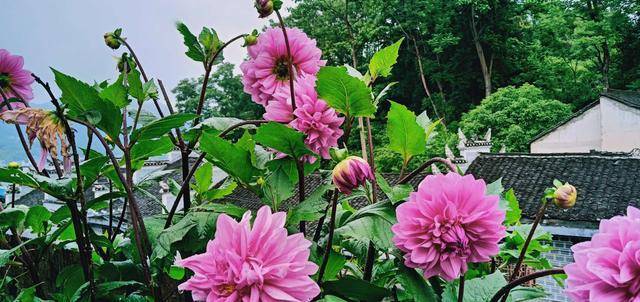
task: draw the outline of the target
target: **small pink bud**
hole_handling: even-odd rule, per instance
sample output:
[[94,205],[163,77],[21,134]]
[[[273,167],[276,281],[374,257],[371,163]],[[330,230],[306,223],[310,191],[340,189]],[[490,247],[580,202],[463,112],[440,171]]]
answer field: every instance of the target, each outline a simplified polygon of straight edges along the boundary
[[349,195],[355,189],[365,184],[367,180],[372,181],[374,177],[373,173],[368,163],[362,158],[355,156],[350,156],[337,164],[334,168],[332,174],[332,180],[337,189],[344,194]]
[[555,191],[553,200],[556,205],[561,208],[566,209],[572,208],[575,205],[577,197],[577,191],[575,187],[567,183],[563,185],[558,187]]

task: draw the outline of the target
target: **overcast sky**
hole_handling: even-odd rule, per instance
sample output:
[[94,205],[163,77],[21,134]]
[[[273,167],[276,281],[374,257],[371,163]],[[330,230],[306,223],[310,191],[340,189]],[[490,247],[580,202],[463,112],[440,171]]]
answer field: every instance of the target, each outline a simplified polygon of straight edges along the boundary
[[[150,77],[162,79],[170,91],[181,78],[202,75],[202,66],[186,57],[182,38],[175,28],[176,21],[184,21],[196,35],[203,26],[214,28],[223,41],[242,33],[261,28],[269,23],[268,19],[258,19],[252,0],[56,0],[0,0],[0,47],[25,57],[25,67],[47,81],[54,82],[49,66],[88,82],[99,81],[116,78],[115,59],[123,50],[113,51],[104,45],[103,34],[120,27],[142,62],[144,69]],[[0,146],[0,161],[11,159],[13,152],[4,153],[10,145],[18,144],[13,129],[3,126],[0,130],[7,135]],[[226,60],[237,65],[242,61],[246,53],[239,42],[225,49]],[[48,102],[43,91],[34,86],[35,98],[34,103]],[[293,0],[285,0],[285,7],[291,7]]]

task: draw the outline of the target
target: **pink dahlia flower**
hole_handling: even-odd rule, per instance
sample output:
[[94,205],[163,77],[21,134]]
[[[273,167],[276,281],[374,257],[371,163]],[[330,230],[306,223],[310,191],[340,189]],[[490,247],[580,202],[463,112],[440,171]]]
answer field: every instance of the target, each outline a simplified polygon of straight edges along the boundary
[[628,302],[640,302],[640,210],[634,207],[627,207],[627,216],[618,216],[600,222],[599,232],[590,241],[577,244],[572,247],[575,262],[564,267],[568,277],[566,281],[566,292],[573,301]]
[[360,157],[354,156],[350,156],[337,164],[334,168],[332,174],[332,180],[337,189],[344,194],[349,195],[355,189],[365,184],[367,180],[372,181],[374,177],[371,167],[365,160]]
[[[240,65],[243,75],[244,91],[251,94],[253,101],[266,107],[276,92],[283,87],[289,90],[289,83],[288,56],[284,36],[280,28],[270,28],[259,36],[256,44],[248,47],[249,59]],[[321,51],[316,46],[316,42],[308,37],[305,33],[296,28],[287,28],[287,32],[293,63],[293,76],[295,80],[304,75],[315,75],[325,63],[321,58]]]
[[193,300],[210,302],[219,301],[262,301],[266,302],[277,301],[309,301],[319,294],[320,290],[318,286],[309,276],[314,274],[318,268],[314,263],[308,261],[311,243],[300,233],[289,236],[285,228],[286,212],[272,213],[268,206],[264,206],[258,211],[252,228],[250,224],[251,214],[247,211],[239,223],[223,213],[218,217],[215,239],[209,242],[205,253],[192,256],[176,263],[195,272],[194,276],[179,286],[180,290],[192,291]]
[[[310,150],[326,159],[330,159],[329,149],[338,145],[338,139],[342,136],[343,132],[340,127],[345,119],[338,116],[335,110],[329,107],[325,101],[318,98],[315,88],[315,83],[309,77],[307,81],[300,81],[297,87],[300,93],[296,92],[297,96],[296,101],[297,109],[293,112],[294,120],[289,124],[295,129],[307,135],[305,141]],[[316,160],[311,156],[308,160],[312,163]]]
[[422,269],[425,279],[437,275],[449,281],[456,279],[467,271],[467,264],[471,262],[486,262],[499,252],[498,242],[505,237],[505,228],[502,224],[505,218],[505,213],[499,209],[499,197],[495,195],[486,195],[486,186],[484,180],[477,180],[471,175],[462,176],[456,173],[428,175],[420,184],[417,191],[410,194],[409,200],[396,208],[398,223],[391,228],[394,234],[393,240],[396,246],[404,252],[405,264],[409,267]]
[[[23,56],[12,55],[5,49],[0,49],[0,88],[8,99],[13,97],[22,99],[23,101],[27,101],[33,99],[33,93],[30,85],[34,82],[33,78],[30,71],[23,69],[24,61]],[[13,109],[25,108],[24,104],[20,102],[13,102],[11,105]],[[0,109],[0,111],[4,111],[8,109],[4,104]]]

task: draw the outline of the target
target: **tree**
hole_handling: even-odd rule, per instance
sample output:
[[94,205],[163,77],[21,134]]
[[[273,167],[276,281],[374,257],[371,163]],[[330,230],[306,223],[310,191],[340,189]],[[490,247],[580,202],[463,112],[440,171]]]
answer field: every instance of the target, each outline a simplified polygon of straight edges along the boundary
[[[243,91],[243,86],[240,76],[233,73],[234,65],[230,63],[219,64],[216,70],[212,72],[205,98],[203,114],[205,118],[216,116],[222,116],[237,117],[243,119],[255,119],[261,116],[263,110],[261,106],[253,102],[250,96]],[[189,78],[181,80],[178,84],[172,91],[176,96],[177,107],[182,112],[195,113],[199,99],[203,78],[202,76],[197,79]]]
[[529,148],[528,144],[531,139],[544,130],[549,128],[571,115],[571,106],[556,100],[546,98],[542,90],[530,84],[525,84],[519,87],[510,86],[499,89],[490,96],[484,99],[481,104],[462,116],[460,126],[467,135],[484,133],[490,128],[493,134],[494,148],[499,149],[503,144],[508,151],[527,152]]

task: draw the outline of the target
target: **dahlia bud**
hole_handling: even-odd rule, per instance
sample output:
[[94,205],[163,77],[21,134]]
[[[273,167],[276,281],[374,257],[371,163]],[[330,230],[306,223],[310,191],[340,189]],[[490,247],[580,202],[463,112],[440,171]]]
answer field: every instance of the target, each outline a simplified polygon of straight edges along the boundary
[[121,57],[118,59],[117,66],[117,70],[120,72],[124,72],[129,73],[132,69],[136,69],[137,65],[134,60],[130,58],[127,54],[128,53],[123,53]]
[[117,49],[121,46],[120,35],[122,31],[121,29],[117,29],[113,32],[108,32],[104,34],[104,36],[105,44],[109,47],[113,49]]
[[556,188],[553,196],[553,200],[556,205],[561,208],[566,209],[572,208],[575,205],[577,197],[577,191],[575,187],[567,183]]
[[265,18],[272,14],[274,10],[274,2],[271,0],[256,0],[255,3],[255,8],[257,9],[260,18]]
[[360,186],[365,184],[367,180],[373,180],[374,176],[370,166],[364,159],[356,156],[350,156],[337,164],[334,168],[332,174],[332,179],[334,184],[340,192],[347,195],[351,194],[352,191]]
[[252,33],[245,36],[244,37],[244,42],[243,46],[245,47],[255,45],[257,42],[258,35],[257,30],[254,30]]
[[8,168],[13,169],[18,169],[22,166],[17,162],[13,161],[8,164]]

